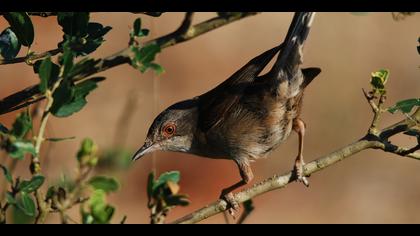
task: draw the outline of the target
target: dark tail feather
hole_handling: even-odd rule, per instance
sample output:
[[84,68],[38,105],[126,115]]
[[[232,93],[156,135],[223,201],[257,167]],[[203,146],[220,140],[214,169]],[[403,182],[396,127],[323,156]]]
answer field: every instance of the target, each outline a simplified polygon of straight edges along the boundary
[[302,69],[302,73],[304,77],[304,80],[302,84],[301,83],[301,88],[304,88],[311,83],[314,78],[321,73],[321,69],[316,67],[312,67],[310,68],[304,68]]
[[286,76],[294,74],[302,63],[301,49],[308,35],[315,13],[311,12],[297,12],[294,16],[283,44],[283,48],[279,55],[277,60],[274,65],[270,73],[279,73],[282,69],[287,73]]

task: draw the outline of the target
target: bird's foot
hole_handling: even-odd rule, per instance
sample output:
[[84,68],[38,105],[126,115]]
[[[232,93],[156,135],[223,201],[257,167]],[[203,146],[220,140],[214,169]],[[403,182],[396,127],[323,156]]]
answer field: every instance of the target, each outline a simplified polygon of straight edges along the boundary
[[228,213],[235,219],[236,214],[239,210],[240,209],[240,205],[234,198],[234,196],[232,192],[225,194],[223,192],[220,198],[224,200],[228,203],[227,207],[228,209]]
[[297,161],[296,159],[294,170],[297,177],[297,181],[300,182],[301,182],[307,187],[309,187],[309,182],[306,176],[304,176],[304,167],[305,163],[304,162],[301,158],[297,158]]

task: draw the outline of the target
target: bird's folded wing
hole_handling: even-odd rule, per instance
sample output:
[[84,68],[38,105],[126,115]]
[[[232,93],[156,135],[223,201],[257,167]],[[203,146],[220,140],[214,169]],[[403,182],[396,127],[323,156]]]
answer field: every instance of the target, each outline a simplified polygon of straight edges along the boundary
[[229,78],[215,88],[204,94],[199,97],[199,110],[200,108],[199,128],[204,132],[208,131],[208,130],[224,119],[234,105],[239,102],[244,90],[253,83],[259,74],[271,60],[281,48],[281,45],[280,45],[265,52],[251,60]]

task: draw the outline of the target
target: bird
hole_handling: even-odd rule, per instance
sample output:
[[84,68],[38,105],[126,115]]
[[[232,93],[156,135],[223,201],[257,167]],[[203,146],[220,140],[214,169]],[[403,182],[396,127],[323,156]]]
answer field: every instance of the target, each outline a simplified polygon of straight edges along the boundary
[[[296,12],[293,18],[283,43],[255,57],[237,71],[226,80],[211,90],[196,97],[175,103],[164,110],[155,118],[148,131],[144,144],[133,156],[133,161],[137,160],[146,154],[156,151],[164,151],[188,153],[207,158],[234,160],[239,170],[241,180],[221,191],[220,198],[227,202],[232,214],[239,209],[239,205],[234,199],[233,191],[249,183],[254,177],[250,163],[267,156],[289,137],[292,131],[297,132],[299,141],[298,152],[294,166],[294,172],[297,180],[309,187],[309,182],[304,174],[303,144],[306,126],[305,122],[300,118],[304,90],[321,71],[318,67],[301,68],[303,61],[303,47],[315,16],[314,12]],[[278,52],[278,57],[270,70],[264,74],[260,74]]]

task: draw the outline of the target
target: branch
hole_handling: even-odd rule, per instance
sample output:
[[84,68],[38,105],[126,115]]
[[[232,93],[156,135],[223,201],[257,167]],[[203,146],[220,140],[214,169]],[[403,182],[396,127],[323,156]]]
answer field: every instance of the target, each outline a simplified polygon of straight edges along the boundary
[[[257,14],[257,12],[249,12],[251,13],[234,14],[226,16],[218,16],[197,24],[188,28],[187,32],[182,31],[180,35],[180,27],[172,33],[146,42],[146,45],[154,43],[158,44],[162,48],[169,47],[192,39],[218,28],[241,19]],[[37,85],[34,85],[23,90],[13,94],[1,100],[0,101],[0,115],[4,114],[26,106],[34,102],[44,99],[43,95],[39,95],[39,90]],[[126,63],[130,63],[133,54],[129,47],[128,47],[112,55],[102,59],[93,67],[88,71],[86,71],[74,78],[75,81],[79,81],[92,75]],[[186,23],[184,18],[183,23]]]
[[[304,175],[308,176],[334,164],[348,157],[352,156],[365,149],[379,149],[407,157],[411,158],[420,159],[420,153],[411,153],[402,155],[407,149],[398,148],[394,150],[389,148],[390,143],[386,140],[382,140],[379,138],[385,136],[389,137],[392,136],[390,132],[398,127],[404,126],[406,130],[411,128],[420,124],[420,107],[413,114],[412,116],[386,128],[381,131],[378,136],[370,134],[367,135],[358,141],[343,147],[335,151],[309,163],[304,166]],[[257,196],[273,190],[282,188],[298,179],[291,171],[279,176],[274,176],[252,186],[251,188],[243,190],[234,195],[234,200],[240,204]],[[205,207],[172,222],[175,224],[190,224],[198,222],[227,210],[227,202],[220,199]],[[394,135],[403,131],[398,132],[393,132]]]
[[15,58],[10,60],[0,59],[0,65],[4,65],[20,63],[24,62],[28,64],[32,64],[34,60],[35,61],[41,59],[43,59],[49,56],[53,56],[57,54],[62,52],[62,49],[56,48],[58,49],[53,49],[42,53],[36,54],[28,54],[27,56],[19,57]]

